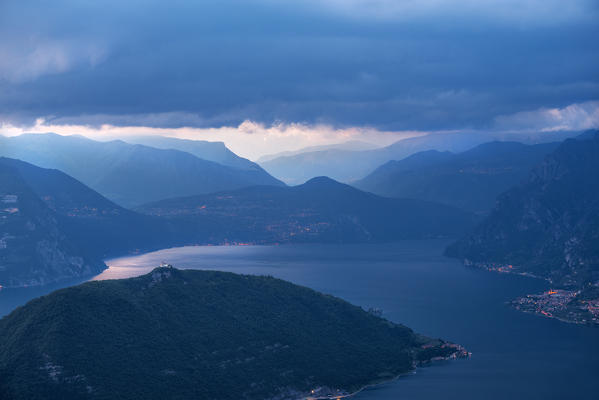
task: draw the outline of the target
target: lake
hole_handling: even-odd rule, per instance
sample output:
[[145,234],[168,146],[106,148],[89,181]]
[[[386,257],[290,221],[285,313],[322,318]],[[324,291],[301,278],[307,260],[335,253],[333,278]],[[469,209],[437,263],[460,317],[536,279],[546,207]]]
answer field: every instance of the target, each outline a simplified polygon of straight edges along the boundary
[[[368,389],[354,397],[360,400],[433,399],[595,399],[599,398],[599,329],[569,324],[519,312],[507,306],[505,302],[520,295],[548,289],[546,282],[524,277],[493,273],[465,267],[460,262],[441,256],[447,241],[431,240],[427,241],[406,241],[390,244],[249,246],[182,247],[135,256],[107,260],[109,268],[94,279],[126,278],[148,272],[163,261],[180,268],[211,269],[240,273],[270,275],[340,297],[365,308],[374,307],[382,309],[385,318],[402,323],[425,335],[443,338],[463,345],[473,353],[471,359],[447,362],[420,369],[415,373],[393,382]],[[55,287],[4,290],[0,292],[0,315],[5,314],[29,299],[53,291]]]

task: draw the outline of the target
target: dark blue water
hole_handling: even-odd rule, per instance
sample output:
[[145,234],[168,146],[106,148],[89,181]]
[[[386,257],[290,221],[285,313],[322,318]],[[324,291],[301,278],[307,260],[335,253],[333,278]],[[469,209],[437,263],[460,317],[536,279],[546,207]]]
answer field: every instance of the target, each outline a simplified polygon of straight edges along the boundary
[[[193,247],[165,250],[140,256],[116,259],[108,262],[111,268],[101,275],[101,279],[124,277],[145,273],[164,260],[180,268],[216,269],[242,273],[271,275],[341,297],[357,305],[382,308],[386,318],[406,325],[421,333],[450,340],[465,346],[474,354],[471,359],[451,362],[420,369],[417,373],[388,384],[365,390],[354,398],[362,400],[431,399],[599,399],[599,329],[577,326],[518,312],[506,306],[505,302],[517,296],[546,289],[546,283],[529,278],[496,274],[464,267],[458,262],[441,256],[446,241],[407,241],[394,244],[376,245],[322,245],[231,247]],[[0,291],[0,313],[5,313],[28,298],[41,294],[40,289]]]

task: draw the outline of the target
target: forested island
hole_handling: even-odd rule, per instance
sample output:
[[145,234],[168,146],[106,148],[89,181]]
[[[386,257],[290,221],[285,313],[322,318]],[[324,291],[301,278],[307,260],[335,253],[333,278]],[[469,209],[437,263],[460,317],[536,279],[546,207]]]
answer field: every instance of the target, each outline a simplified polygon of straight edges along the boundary
[[417,334],[407,327],[396,324],[335,297],[270,277],[242,275],[214,271],[180,270],[166,265],[140,277],[120,280],[94,281],[64,289],[31,301],[0,320],[0,395],[4,399],[190,399],[281,399],[347,395],[365,386],[392,379],[432,360],[468,356],[468,352],[460,346]]

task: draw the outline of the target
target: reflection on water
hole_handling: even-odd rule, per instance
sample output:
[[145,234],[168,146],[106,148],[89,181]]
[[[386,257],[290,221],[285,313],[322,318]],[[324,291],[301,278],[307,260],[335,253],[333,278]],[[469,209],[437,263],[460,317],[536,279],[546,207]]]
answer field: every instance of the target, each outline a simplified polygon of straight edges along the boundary
[[[108,260],[110,268],[94,279],[114,279],[140,275],[148,272],[164,261],[179,268],[212,269],[241,273],[270,275],[341,297],[357,305],[383,309],[385,318],[405,324],[426,335],[444,338],[464,345],[474,354],[470,360],[451,362],[423,369],[398,381],[368,389],[355,397],[361,400],[431,399],[596,399],[599,391],[599,330],[573,325],[518,312],[506,306],[505,302],[517,296],[546,289],[545,282],[523,277],[495,274],[463,267],[459,262],[442,257],[445,241],[407,241],[393,244],[373,245],[308,245],[233,247],[190,247],[170,249],[142,255]],[[0,291],[0,305],[4,294]]]

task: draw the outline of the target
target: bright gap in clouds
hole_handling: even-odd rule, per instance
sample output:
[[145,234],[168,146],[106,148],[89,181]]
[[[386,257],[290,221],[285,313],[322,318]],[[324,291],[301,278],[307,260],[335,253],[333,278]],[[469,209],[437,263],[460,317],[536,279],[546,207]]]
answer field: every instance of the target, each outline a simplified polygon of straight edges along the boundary
[[[262,156],[314,146],[335,144],[350,141],[360,141],[383,147],[403,139],[433,133],[455,133],[461,131],[383,131],[366,127],[335,128],[329,125],[310,125],[298,123],[281,123],[268,126],[247,120],[238,126],[229,126],[210,128],[184,127],[176,128],[164,128],[139,125],[127,126],[103,125],[95,126],[60,123],[38,119],[33,127],[20,127],[5,123],[0,123],[0,134],[11,136],[27,133],[44,133],[51,132],[63,135],[81,135],[98,140],[125,139],[129,136],[156,135],[186,139],[224,142],[227,147],[240,156],[255,160]],[[561,108],[544,108],[497,117],[493,125],[483,132],[495,133],[502,132],[509,133],[528,132],[573,131],[592,129],[599,129],[599,100],[581,103],[577,103]],[[161,115],[152,116],[144,115],[139,120],[147,120]],[[466,129],[460,132],[474,132]]]
[[371,128],[356,127],[340,129],[326,125],[309,125],[296,123],[286,124],[281,123],[270,126],[250,121],[246,121],[236,127],[230,126],[214,128],[197,128],[191,127],[165,128],[142,126],[117,126],[105,124],[98,127],[70,124],[54,124],[43,119],[38,119],[35,125],[30,127],[18,127],[8,124],[0,125],[0,133],[7,136],[13,136],[25,133],[44,133],[51,132],[63,135],[81,135],[98,140],[104,140],[125,139],[131,136],[154,135],[196,140],[217,141],[224,142],[229,149],[241,156],[251,160],[255,160],[262,156],[287,151],[295,151],[306,147],[335,144],[350,141],[362,141],[378,146],[385,146],[405,138],[423,135],[429,132],[413,131],[382,131]]

